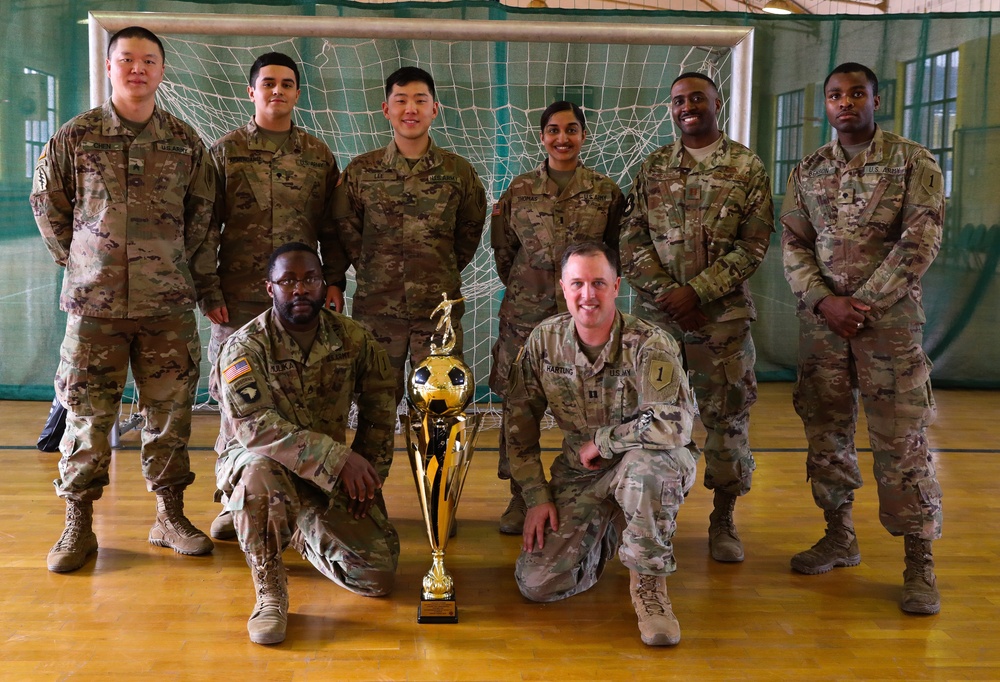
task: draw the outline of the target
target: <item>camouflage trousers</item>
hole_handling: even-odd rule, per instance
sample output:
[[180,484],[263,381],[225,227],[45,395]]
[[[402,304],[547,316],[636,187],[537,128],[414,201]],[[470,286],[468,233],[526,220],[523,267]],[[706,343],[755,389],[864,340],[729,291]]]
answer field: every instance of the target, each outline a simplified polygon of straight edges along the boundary
[[738,496],[750,491],[755,462],[749,446],[749,428],[750,410],[757,399],[757,384],[754,369],[756,354],[750,331],[750,320],[744,319],[709,323],[694,332],[686,332],[667,320],[662,312],[652,316],[649,306],[643,305],[640,314],[663,328],[678,342],[707,436],[704,449],[705,463],[704,484],[706,488]]
[[227,496],[226,509],[231,510],[238,539],[249,563],[259,566],[280,555],[289,544],[331,581],[355,593],[365,596],[383,596],[392,590],[399,553],[399,537],[387,516],[381,493],[365,518],[356,520],[347,508],[348,496],[338,488],[331,496],[301,479],[277,462],[238,448],[219,458],[216,467],[217,485]]
[[[507,380],[511,365],[533,329],[535,325],[519,325],[501,317],[499,324],[498,337],[492,349],[492,359],[489,383],[490,389],[504,400],[506,396]],[[510,465],[506,450],[504,419],[501,413],[501,420],[499,428],[498,456],[498,479],[507,480],[511,479]]]
[[[211,325],[211,335],[208,350],[210,364],[209,385],[209,393],[212,398],[221,403],[219,392],[218,370],[216,363],[223,344],[235,332],[250,321],[270,308],[272,304],[263,302],[237,302],[231,305],[227,303],[227,310],[229,317],[229,323]],[[220,411],[220,429],[215,448],[217,452],[223,451],[233,436],[234,431],[224,411]]]
[[595,584],[616,551],[625,567],[645,574],[668,575],[676,570],[672,544],[678,509],[696,476],[696,459],[688,449],[650,450],[637,448],[626,453],[620,461],[608,469],[584,474],[554,465],[549,485],[558,513],[559,530],[546,530],[544,548],[521,553],[516,563],[515,576],[520,591],[528,599],[539,602],[557,601],[585,591]]
[[828,511],[854,499],[854,490],[863,486],[854,439],[858,417],[859,395],[863,401],[874,458],[874,474],[878,490],[881,524],[893,535],[915,534],[927,540],[940,538],[942,521],[941,490],[926,439],[926,427],[933,422],[936,412],[929,379],[930,363],[921,347],[922,333],[914,330],[866,328],[850,341],[839,337],[824,326],[802,321],[800,328],[798,379],[793,394],[795,410],[802,419],[808,441],[807,472],[817,506]]
[[[436,330],[437,323],[429,318],[412,319],[373,315],[367,315],[361,312],[354,312],[353,318],[368,329],[387,353],[395,380],[395,401],[397,406],[404,396],[407,376],[405,369],[408,358],[412,367],[428,357],[432,340],[437,344],[441,344],[441,332]],[[463,346],[463,333],[461,318],[464,311],[464,303],[457,303],[453,310],[453,329],[456,337],[455,354],[460,357]]]
[[109,433],[118,416],[128,371],[130,366],[138,393],[138,408],[142,417],[141,444],[141,467],[149,491],[172,487],[185,487],[193,481],[187,446],[191,430],[191,410],[198,381],[201,349],[193,310],[177,315],[135,319],[116,319],[69,315],[55,381],[56,394],[67,408],[66,430],[60,445],[59,479],[53,482],[60,497],[82,500],[98,500],[108,482],[111,453]]

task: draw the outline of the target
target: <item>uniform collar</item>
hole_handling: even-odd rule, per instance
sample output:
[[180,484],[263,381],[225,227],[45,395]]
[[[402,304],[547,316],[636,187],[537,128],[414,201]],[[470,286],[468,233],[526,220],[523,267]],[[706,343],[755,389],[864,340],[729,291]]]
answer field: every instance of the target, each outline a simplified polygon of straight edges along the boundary
[[319,321],[319,328],[308,358],[304,357],[301,348],[295,340],[280,324],[272,308],[266,312],[266,323],[268,334],[271,340],[271,355],[276,360],[293,360],[302,364],[311,365],[318,362],[331,353],[340,350],[344,344],[340,334],[342,327],[336,317],[335,313],[324,307],[320,312]]
[[856,167],[861,167],[869,163],[876,163],[882,161],[885,156],[885,137],[881,128],[876,124],[875,133],[867,148],[849,162],[839,139],[831,142],[820,150],[820,154],[845,166]]
[[383,156],[383,164],[388,167],[393,168],[405,176],[426,171],[441,164],[443,159],[440,149],[431,138],[429,147],[422,157],[417,161],[411,169],[407,160],[399,151],[394,140],[389,142]]
[[[108,98],[101,107],[102,119],[102,135],[108,137],[122,136],[133,137],[133,133],[126,127],[113,105],[111,98]],[[149,138],[155,140],[171,139],[172,134],[167,125],[166,113],[158,106],[154,104],[153,114],[149,122],[136,138]]]
[[[271,151],[267,138],[260,131],[260,129],[253,116],[244,128],[247,135],[247,145],[249,150],[256,151]],[[289,137],[282,149],[288,149],[297,153],[301,152],[302,144],[302,131],[293,121]]]
[[669,167],[674,168],[708,168],[732,165],[732,141],[723,131],[721,144],[716,151],[700,163],[696,163],[693,157],[687,152],[680,138],[675,139],[671,147],[671,153]]
[[571,315],[567,315],[567,326],[564,334],[566,349],[576,354],[574,364],[580,367],[592,367],[593,371],[591,376],[600,372],[607,365],[613,365],[618,362],[621,354],[621,341],[624,319],[621,311],[616,310],[610,337],[599,356],[592,366],[582,350],[580,341],[576,333],[575,323]]
[[[533,170],[533,181],[531,185],[531,193],[535,195],[550,195],[555,196],[559,195],[557,186],[548,174],[548,159],[546,158]],[[593,178],[584,165],[578,160],[576,171],[564,191],[567,197],[593,188]]]

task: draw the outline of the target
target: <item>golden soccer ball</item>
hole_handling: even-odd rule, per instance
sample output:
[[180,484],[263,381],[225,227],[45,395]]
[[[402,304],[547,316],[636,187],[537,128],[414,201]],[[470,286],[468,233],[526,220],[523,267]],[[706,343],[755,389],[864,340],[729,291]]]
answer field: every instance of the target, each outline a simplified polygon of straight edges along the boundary
[[455,416],[463,412],[474,396],[475,384],[471,370],[459,357],[450,355],[431,355],[419,364],[411,373],[408,383],[408,390],[411,404],[420,412],[439,417]]

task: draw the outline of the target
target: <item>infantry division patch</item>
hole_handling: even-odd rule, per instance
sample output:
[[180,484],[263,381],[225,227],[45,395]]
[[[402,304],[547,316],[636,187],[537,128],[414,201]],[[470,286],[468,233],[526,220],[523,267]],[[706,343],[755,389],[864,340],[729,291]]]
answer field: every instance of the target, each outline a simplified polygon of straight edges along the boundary
[[649,380],[651,385],[658,391],[662,390],[670,384],[672,377],[673,369],[673,365],[667,361],[659,360],[651,360],[649,368]]
[[223,370],[222,375],[227,383],[232,383],[235,379],[248,373],[251,371],[250,365],[245,357],[243,357],[238,359]]
[[256,382],[252,382],[240,388],[236,391],[241,398],[247,403],[252,403],[260,399],[261,393],[256,384]]

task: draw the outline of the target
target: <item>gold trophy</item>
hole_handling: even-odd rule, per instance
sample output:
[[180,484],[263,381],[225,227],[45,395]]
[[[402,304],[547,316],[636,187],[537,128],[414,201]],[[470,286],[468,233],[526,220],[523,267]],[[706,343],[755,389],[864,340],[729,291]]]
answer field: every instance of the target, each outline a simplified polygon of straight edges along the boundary
[[471,369],[453,353],[455,340],[451,317],[452,306],[464,299],[449,300],[442,293],[442,301],[432,313],[431,318],[441,314],[436,330],[442,332],[442,345],[431,344],[431,355],[412,371],[408,383],[410,414],[403,418],[410,462],[432,552],[432,566],[423,579],[420,603],[417,618],[417,623],[458,623],[458,616],[453,579],[444,566],[445,550],[471,460],[482,415],[465,416],[464,410],[473,397],[476,388]]

